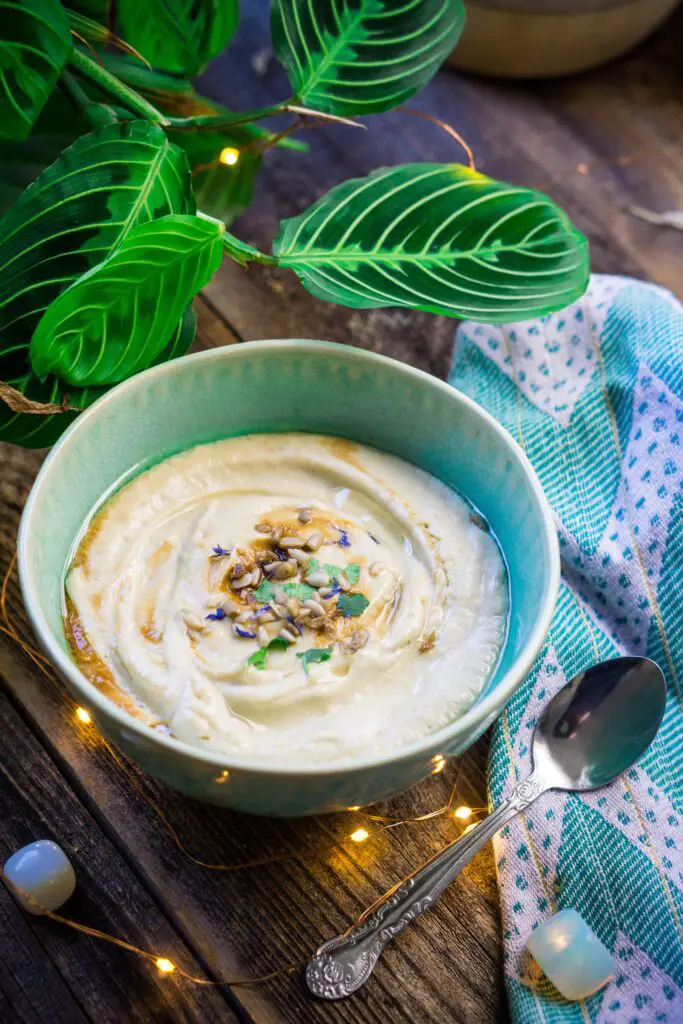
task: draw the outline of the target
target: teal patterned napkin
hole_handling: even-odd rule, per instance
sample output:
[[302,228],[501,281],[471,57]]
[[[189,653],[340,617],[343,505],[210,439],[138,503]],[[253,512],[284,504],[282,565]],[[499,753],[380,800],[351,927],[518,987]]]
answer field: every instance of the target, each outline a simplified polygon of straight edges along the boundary
[[[529,323],[490,327],[463,323],[457,334],[451,383],[489,410],[521,444],[533,464],[555,512],[563,565],[561,592],[549,636],[524,685],[507,706],[495,729],[490,766],[490,796],[496,805],[529,770],[531,732],[544,703],[575,674],[595,661],[623,654],[647,654],[663,668],[668,684],[667,713],[657,738],[633,770],[607,788],[587,795],[547,794],[500,833],[494,845],[503,905],[505,975],[513,1016],[517,1022],[640,1024],[683,1021],[683,307],[666,291],[625,278],[594,276],[585,298],[559,313]],[[564,1001],[542,976],[524,950],[531,929],[556,910],[575,907],[617,959],[618,973],[604,989],[578,1004]]]

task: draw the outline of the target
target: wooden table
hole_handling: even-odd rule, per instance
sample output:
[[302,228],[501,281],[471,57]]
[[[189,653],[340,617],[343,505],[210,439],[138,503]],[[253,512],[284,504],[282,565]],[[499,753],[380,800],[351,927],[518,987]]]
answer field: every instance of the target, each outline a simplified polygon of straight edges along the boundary
[[[142,799],[87,726],[78,725],[65,699],[4,636],[0,641],[0,858],[38,837],[54,837],[75,862],[80,885],[67,910],[71,917],[168,956],[191,972],[209,979],[263,974],[304,958],[322,939],[338,933],[375,897],[459,831],[454,819],[402,826],[362,844],[329,845],[364,821],[354,814],[294,822],[265,821],[200,805],[136,774],[198,858],[230,864],[285,850],[292,857],[257,869],[220,873],[203,870],[182,855],[150,805]],[[500,923],[491,849],[480,855],[430,914],[425,916],[389,951],[367,987],[350,1002],[324,1005],[308,1000],[299,973],[256,987],[202,987],[168,976],[131,954],[51,922],[27,918],[0,885],[0,1021],[58,1024],[184,1021],[323,1022],[486,1024],[507,1019],[501,972]],[[625,209],[630,202],[659,211],[683,206],[680,172],[683,158],[683,69],[680,59],[683,10],[635,55],[591,75],[558,83],[495,83],[442,72],[415,104],[457,127],[473,145],[479,169],[501,178],[545,187],[591,239],[594,270],[647,277],[680,292],[683,275],[683,236],[636,221]],[[249,339],[292,336],[329,338],[390,354],[444,377],[449,370],[455,324],[450,320],[395,310],[355,312],[314,301],[285,273],[256,267],[247,273],[226,264],[197,303],[201,348]],[[381,165],[414,160],[460,160],[459,148],[437,128],[400,114],[372,119],[369,132],[340,128],[309,133],[310,155],[268,153],[252,207],[236,226],[236,234],[259,247],[268,247],[279,217],[293,215],[333,184]],[[238,108],[263,105],[286,93],[282,73],[272,62],[261,76],[250,67],[249,57],[268,43],[264,2],[246,7],[237,49],[209,69],[204,89]],[[460,798],[476,807],[485,803],[485,740],[462,761],[391,805],[391,813],[405,816],[438,806],[458,770]],[[13,552],[20,513],[42,455],[5,447],[1,457],[0,566],[4,571]],[[30,636],[14,577],[7,592],[12,616],[24,636]]]

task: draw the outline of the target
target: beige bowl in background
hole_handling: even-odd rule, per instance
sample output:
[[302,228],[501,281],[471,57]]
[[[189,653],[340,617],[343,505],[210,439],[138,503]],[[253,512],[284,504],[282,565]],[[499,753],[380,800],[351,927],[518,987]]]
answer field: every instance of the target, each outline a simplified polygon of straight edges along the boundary
[[591,69],[626,52],[643,40],[661,24],[677,5],[680,0],[466,0],[468,20],[464,33],[450,61],[456,67],[477,73],[510,77],[552,77]]

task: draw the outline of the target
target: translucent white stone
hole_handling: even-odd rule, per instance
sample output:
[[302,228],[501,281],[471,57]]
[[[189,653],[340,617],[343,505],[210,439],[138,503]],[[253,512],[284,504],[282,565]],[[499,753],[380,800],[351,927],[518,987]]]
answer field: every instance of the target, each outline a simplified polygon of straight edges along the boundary
[[16,897],[28,912],[40,915],[43,911],[22,895],[26,892],[45,909],[55,911],[73,894],[76,884],[75,872],[68,858],[60,846],[50,840],[38,840],[27,845],[16,852],[8,859],[3,868],[5,879],[10,885]]
[[585,998],[603,987],[616,974],[616,962],[610,953],[578,913],[572,908],[560,911],[540,924],[532,933],[527,942],[528,950],[557,989],[567,1000],[579,1000]]

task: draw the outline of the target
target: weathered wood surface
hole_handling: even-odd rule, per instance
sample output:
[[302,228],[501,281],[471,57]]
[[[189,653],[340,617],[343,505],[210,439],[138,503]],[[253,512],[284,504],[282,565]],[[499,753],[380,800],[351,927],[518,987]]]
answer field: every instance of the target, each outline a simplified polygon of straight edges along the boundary
[[[157,818],[87,728],[75,724],[67,703],[10,641],[0,637],[0,858],[34,838],[53,837],[67,848],[78,870],[79,891],[68,908],[72,917],[169,956],[192,973],[210,978],[262,974],[302,959],[323,939],[341,930],[363,907],[457,832],[454,821],[407,825],[360,845],[328,846],[357,826],[353,814],[292,823],[264,821],[200,805],[148,780],[144,783],[197,857],[210,861],[239,862],[286,849],[291,858],[257,870],[209,873],[185,859]],[[4,1022],[252,1021],[256,1023],[312,1021],[483,1024],[506,1020],[497,899],[490,848],[479,856],[434,909],[401,937],[361,994],[345,1004],[324,1005],[309,1001],[298,974],[252,988],[195,987],[174,977],[162,978],[142,960],[46,921],[26,918],[0,886],[0,1019]],[[636,54],[592,75],[558,83],[500,84],[443,72],[413,104],[453,124],[468,138],[483,172],[547,189],[592,240],[594,270],[644,276],[680,292],[683,279],[683,236],[635,221],[625,208],[632,203],[660,211],[683,206],[680,166],[683,155],[682,63],[683,11]],[[200,347],[266,337],[319,337],[361,345],[408,361],[442,377],[448,373],[454,326],[450,320],[392,310],[360,312],[329,306],[310,298],[286,272],[224,266],[198,303]],[[310,155],[268,153],[253,204],[234,229],[245,240],[267,249],[280,217],[293,215],[333,184],[381,165],[410,160],[459,160],[456,146],[439,129],[401,114],[372,119],[369,132],[343,127],[309,133]],[[247,3],[237,49],[207,73],[204,88],[236,107],[259,106],[285,94],[284,78],[274,63],[257,76],[247,57],[267,45],[265,3]],[[0,571],[4,572],[14,549],[18,518],[42,456],[7,447],[0,454]],[[440,805],[456,769],[451,769],[391,804],[390,813],[409,816]],[[464,759],[458,790],[464,802],[484,804],[485,744],[482,740]],[[14,620],[24,637],[30,636],[15,579],[7,595]]]

